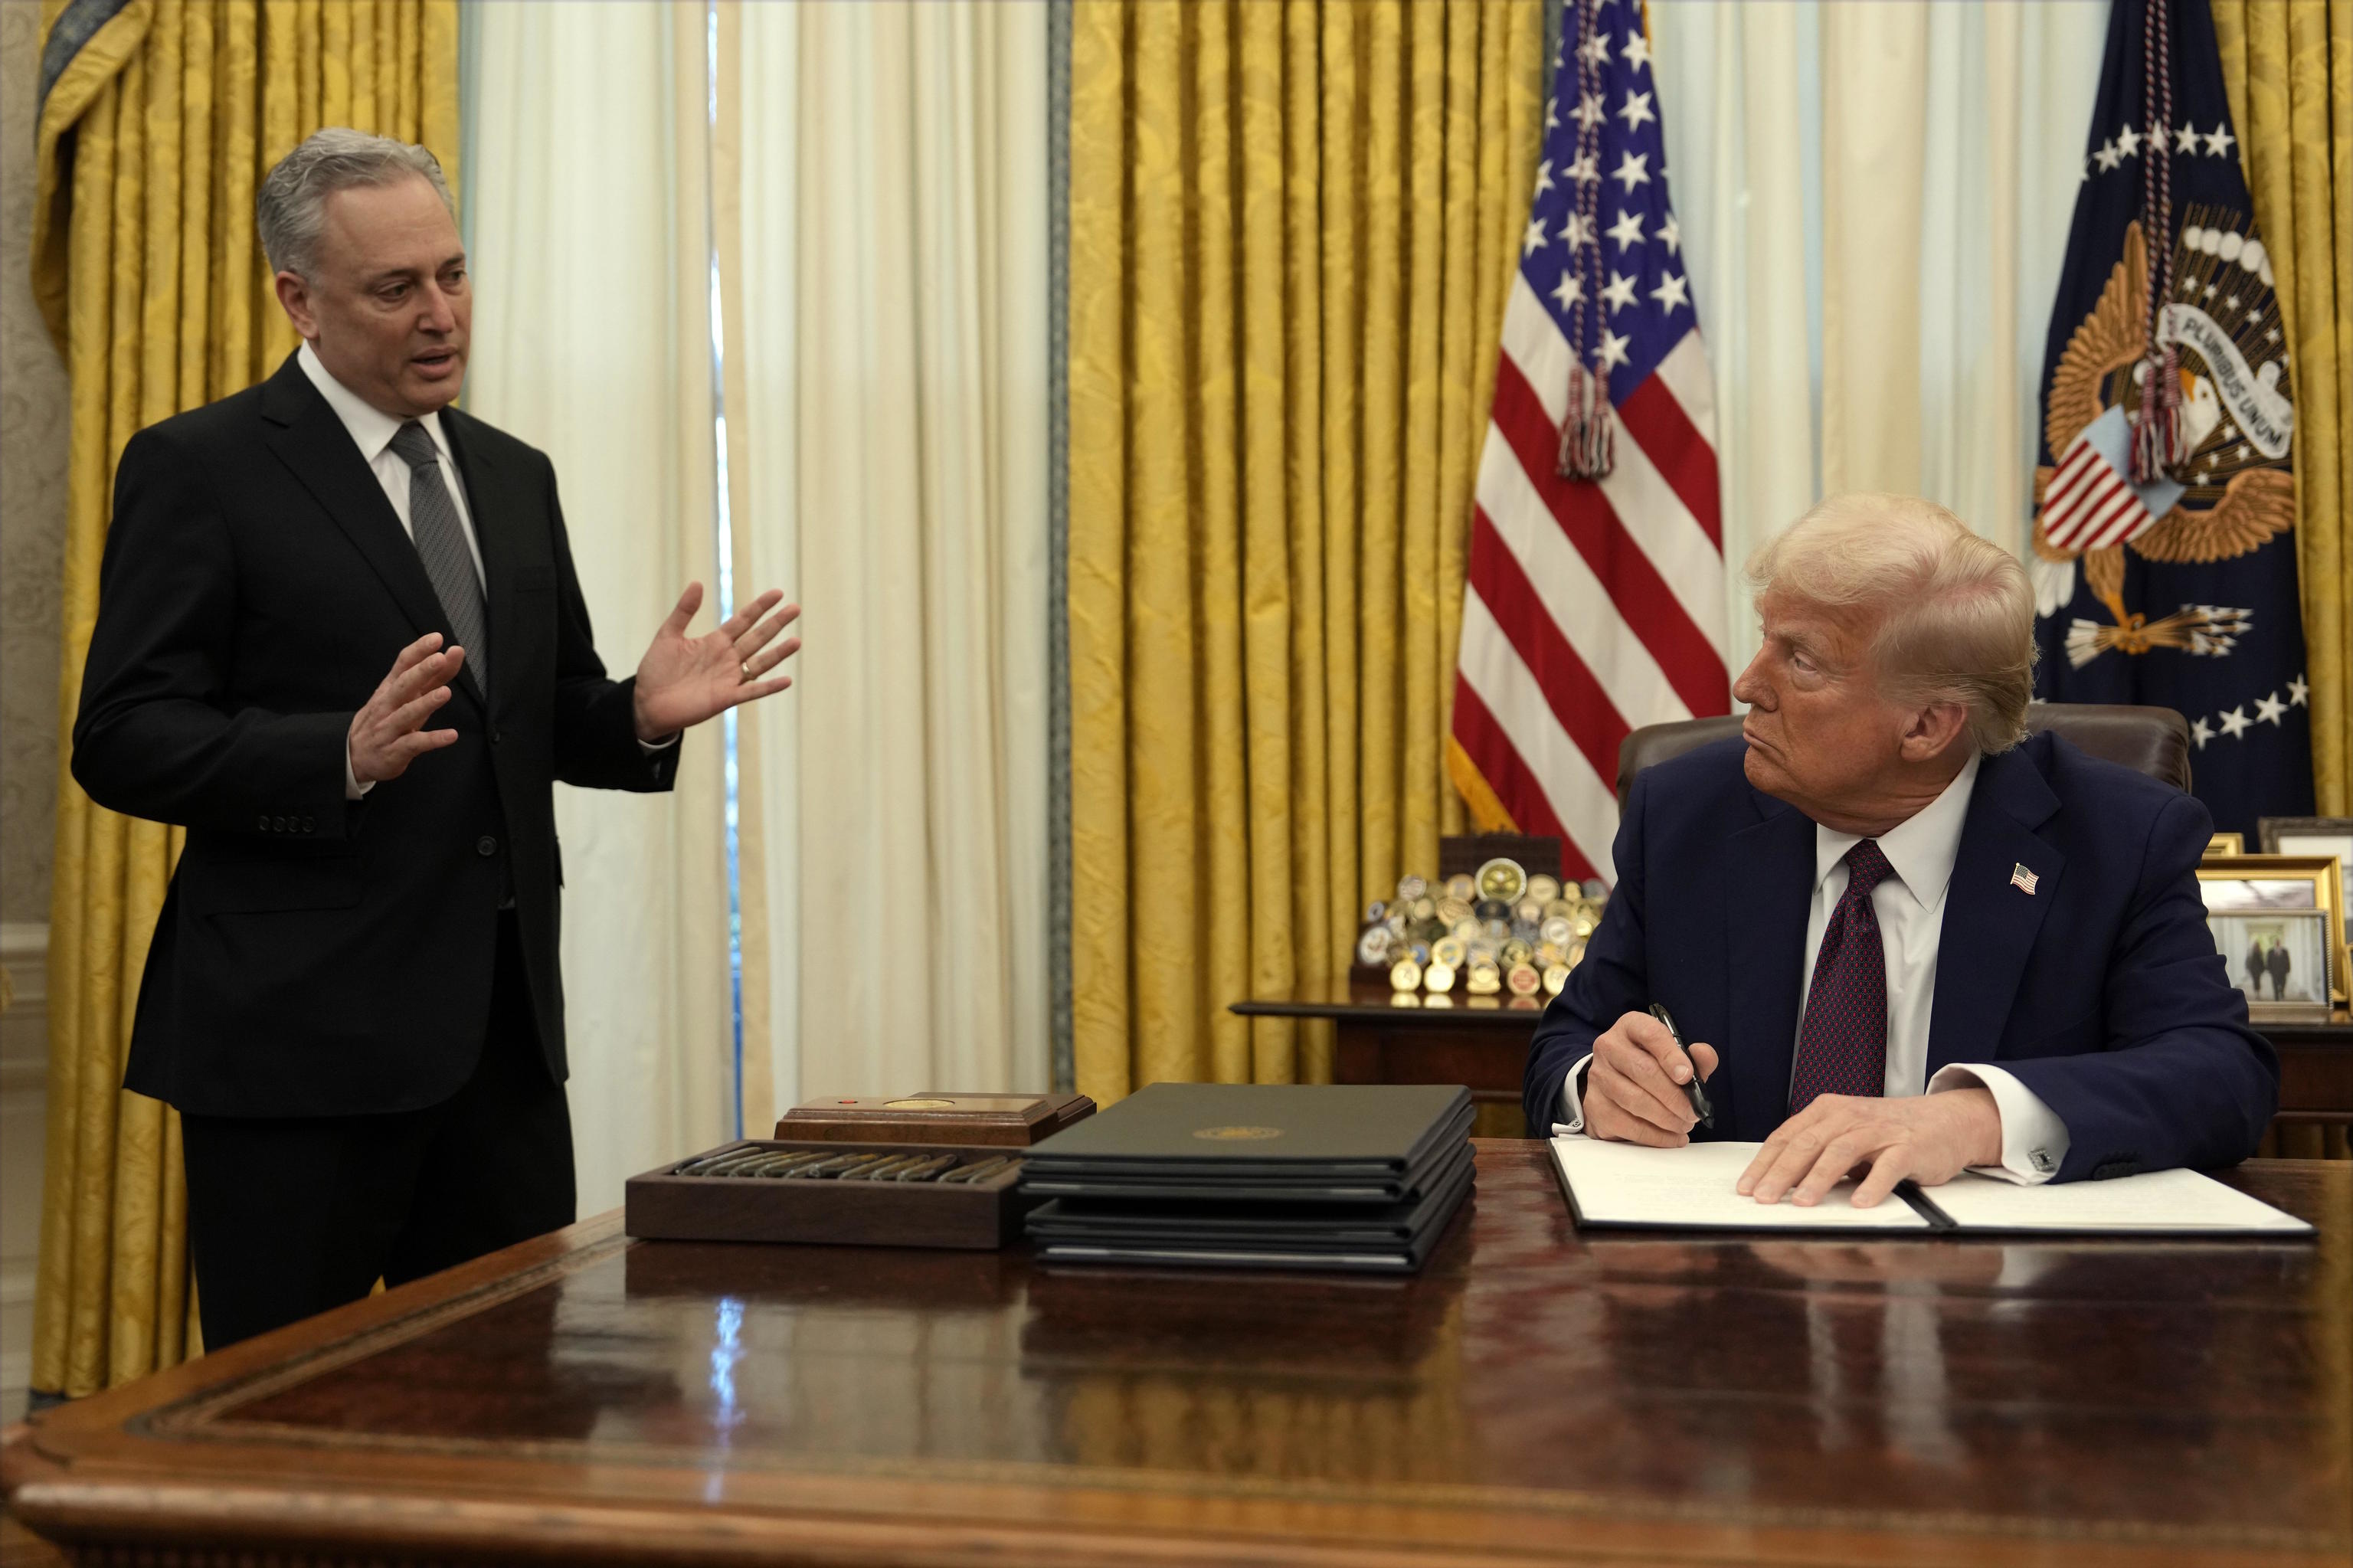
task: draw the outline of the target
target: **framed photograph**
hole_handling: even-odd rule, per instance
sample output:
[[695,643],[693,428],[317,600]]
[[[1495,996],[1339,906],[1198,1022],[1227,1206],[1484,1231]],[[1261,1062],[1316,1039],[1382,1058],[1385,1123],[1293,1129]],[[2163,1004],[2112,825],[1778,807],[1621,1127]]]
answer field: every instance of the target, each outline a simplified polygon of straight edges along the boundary
[[[2259,819],[2259,837],[2263,853],[2306,856],[2333,855],[2338,860],[2340,885],[2348,873],[2353,873],[2353,818],[2265,818]],[[2353,941],[2353,911],[2340,904],[2339,912],[2346,919],[2347,940]]]
[[[2265,854],[2214,857],[2202,861],[2196,872],[2211,921],[2217,915],[2265,915],[2314,909],[2325,916],[2323,928],[2327,934],[2321,951],[2327,980],[2323,995],[2345,1002],[2353,967],[2345,941],[2345,903],[2340,863],[2332,855]],[[2218,950],[2234,962],[2244,956],[2243,946],[2237,954],[2218,935]]]
[[2205,852],[2205,856],[2238,855],[2245,853],[2242,835],[2235,832],[2216,832],[2211,836],[2210,842]]
[[2280,908],[2230,912],[2209,911],[2208,921],[2232,982],[2247,999],[2251,1022],[2327,1022],[2331,1012],[2329,972],[2335,968],[2335,927],[2327,912],[2316,909]]

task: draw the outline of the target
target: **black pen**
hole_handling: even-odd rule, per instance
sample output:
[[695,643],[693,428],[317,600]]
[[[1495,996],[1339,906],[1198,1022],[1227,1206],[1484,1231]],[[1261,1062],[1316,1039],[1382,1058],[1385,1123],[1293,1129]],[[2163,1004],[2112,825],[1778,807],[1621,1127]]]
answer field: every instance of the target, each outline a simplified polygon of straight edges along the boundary
[[1649,1012],[1668,1029],[1678,1049],[1683,1052],[1691,1067],[1692,1075],[1683,1087],[1700,1126],[1713,1129],[1713,1109],[1703,1089],[1696,1063],[1691,1060],[1689,1048],[1671,1016],[1662,1005],[1653,1003],[1648,1009]]

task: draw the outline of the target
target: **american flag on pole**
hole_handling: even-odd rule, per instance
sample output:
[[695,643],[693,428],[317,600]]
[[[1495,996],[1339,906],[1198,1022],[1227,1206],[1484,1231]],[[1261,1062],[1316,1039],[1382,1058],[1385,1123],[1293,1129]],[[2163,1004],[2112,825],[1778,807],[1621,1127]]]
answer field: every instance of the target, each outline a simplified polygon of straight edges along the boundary
[[[1711,381],[1672,207],[1644,16],[1636,0],[1567,0],[1534,202],[1505,313],[1493,411],[1478,474],[1449,757],[1450,770],[1482,829],[1561,836],[1565,875],[1610,880],[1619,743],[1641,725],[1729,712],[1722,552]],[[1610,411],[1604,477],[1562,477],[1573,444],[1591,466],[1595,442],[1563,440],[1577,365],[1604,378]],[[1569,420],[1572,437],[1593,435],[1589,421]]]

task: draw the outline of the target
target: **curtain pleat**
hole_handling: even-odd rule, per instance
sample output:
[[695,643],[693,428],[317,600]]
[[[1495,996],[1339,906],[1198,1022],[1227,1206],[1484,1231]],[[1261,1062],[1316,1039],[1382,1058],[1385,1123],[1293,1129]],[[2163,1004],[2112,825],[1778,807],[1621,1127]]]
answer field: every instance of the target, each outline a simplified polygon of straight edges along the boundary
[[1113,5],[1082,0],[1072,12],[1069,351],[1073,1030],[1079,1088],[1103,1100],[1155,1080],[1314,1081],[1330,1077],[1329,1034],[1232,1017],[1228,1003],[1343,971],[1360,906],[1409,869],[1434,870],[1438,838],[1463,820],[1443,767],[1472,480],[1487,415],[1504,300],[1533,178],[1543,60],[1543,9],[1534,3]]
[[2212,0],[2217,42],[2259,228],[2274,266],[2280,311],[2293,347],[2291,366],[2297,418],[2295,440],[2298,561],[2307,659],[2316,805],[2324,815],[2353,815],[2353,5],[2294,4],[2287,0]]
[[1928,495],[2014,552],[2026,548],[2039,370],[2102,58],[2106,7],[2097,3],[1851,5],[1783,0],[1690,0],[1650,9],[1655,70],[1683,245],[1716,387],[1730,662],[1736,670],[1754,653],[1757,628],[1739,563],[1825,493],[1883,487]]
[[[294,340],[275,303],[252,228],[254,185],[273,161],[320,125],[332,104],[301,90],[309,60],[326,77],[348,57],[330,26],[343,7],[282,0],[133,0],[84,42],[50,88],[38,113],[32,279],[34,292],[69,369],[72,402],[61,611],[60,728],[69,732],[78,705],[119,452],[138,429],[240,389],[269,372]],[[80,792],[60,751],[49,959],[50,1063],[43,1216],[30,1385],[39,1393],[80,1395],[176,1363],[197,1348],[177,1113],[120,1087],[141,972],[184,834],[100,810]],[[456,0],[385,0],[421,43],[395,63],[417,101],[443,103],[432,148],[456,183]]]
[[747,999],[763,977],[771,1001],[764,1034],[745,1013],[745,1054],[765,1063],[780,1105],[823,1095],[1042,1089],[1050,1083],[1046,863],[1048,376],[1047,13],[1043,4],[815,4],[744,6],[735,74],[722,70],[721,91],[740,94],[739,260],[721,254],[727,316],[743,323],[744,389],[728,419],[729,475],[745,485],[735,536],[745,585],[780,585],[807,607],[796,691],[756,714],[745,734],[739,792],[759,820],[763,916],[746,901],[743,930]]
[[[549,454],[557,478],[573,555],[607,668],[626,675],[691,579],[707,589],[696,632],[718,619],[704,12],[652,0],[485,6],[475,64],[477,172],[470,190],[475,311],[467,408]],[[554,806],[567,885],[562,940],[576,1185],[583,1213],[617,1205],[628,1175],[719,1142],[735,1131],[723,726],[711,722],[684,736],[676,789],[656,797],[559,788]]]

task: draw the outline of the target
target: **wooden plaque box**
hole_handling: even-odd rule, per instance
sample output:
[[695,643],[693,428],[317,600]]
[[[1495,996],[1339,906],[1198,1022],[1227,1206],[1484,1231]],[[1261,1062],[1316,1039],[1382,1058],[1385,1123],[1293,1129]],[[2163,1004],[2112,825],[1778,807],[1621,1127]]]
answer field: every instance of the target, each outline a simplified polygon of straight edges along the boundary
[[680,1170],[721,1153],[765,1149],[781,1152],[805,1149],[838,1153],[959,1154],[966,1165],[1000,1158],[998,1150],[965,1144],[851,1143],[828,1139],[747,1139],[730,1143],[629,1179],[625,1187],[625,1232],[643,1239],[818,1244],[987,1250],[1003,1246],[1021,1236],[1023,1217],[1039,1200],[1021,1198],[1018,1164],[968,1184],[680,1175]]
[[1032,1145],[1095,1112],[1092,1098],[1080,1094],[1044,1095],[926,1091],[905,1097],[818,1099],[795,1107],[776,1123],[776,1138],[849,1143],[869,1141],[1018,1147]]

